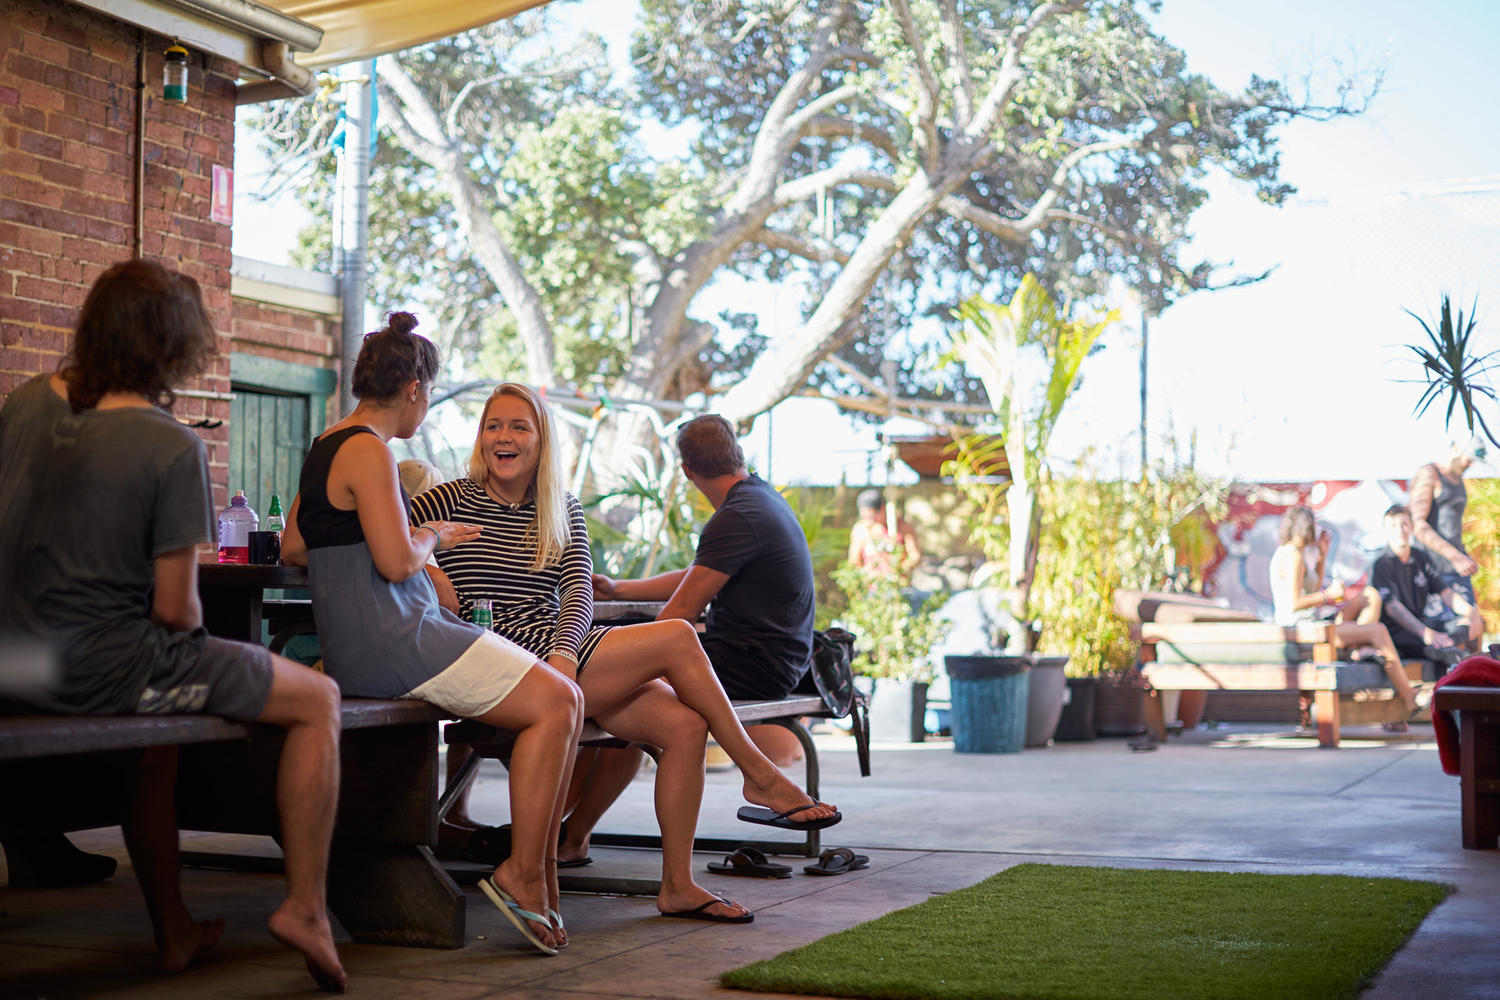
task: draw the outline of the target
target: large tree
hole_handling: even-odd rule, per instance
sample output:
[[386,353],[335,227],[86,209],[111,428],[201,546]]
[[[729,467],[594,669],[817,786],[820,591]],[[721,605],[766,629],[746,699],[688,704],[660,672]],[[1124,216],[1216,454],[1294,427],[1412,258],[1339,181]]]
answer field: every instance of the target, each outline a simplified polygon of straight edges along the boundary
[[[1155,4],[1121,0],[1034,3],[1003,0],[644,0],[633,48],[636,77],[623,92],[610,80],[595,39],[561,56],[543,47],[547,10],[380,61],[381,124],[390,128],[379,158],[373,224],[379,288],[411,294],[424,281],[449,328],[482,335],[454,345],[523,369],[534,383],[598,381],[617,400],[677,398],[704,388],[716,394],[711,407],[733,419],[749,418],[816,381],[866,392],[894,334],[925,314],[944,318],[968,294],[1008,295],[1029,271],[1065,300],[1097,296],[1119,275],[1156,311],[1183,294],[1242,277],[1182,257],[1188,226],[1211,172],[1228,173],[1274,204],[1292,190],[1280,180],[1275,130],[1290,119],[1357,113],[1374,89],[1349,80],[1322,98],[1258,76],[1232,91],[1188,71],[1184,54],[1154,32],[1147,17]],[[702,315],[703,292],[727,272],[776,283],[798,275],[807,295],[802,320],[791,329],[757,330],[751,312]],[[903,391],[953,392],[917,360],[924,345],[904,340]]]

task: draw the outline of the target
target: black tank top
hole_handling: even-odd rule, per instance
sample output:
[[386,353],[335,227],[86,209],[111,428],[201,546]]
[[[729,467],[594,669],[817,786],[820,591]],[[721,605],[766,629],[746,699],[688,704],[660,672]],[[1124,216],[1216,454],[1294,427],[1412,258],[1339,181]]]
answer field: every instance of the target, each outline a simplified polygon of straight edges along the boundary
[[[304,461],[299,480],[300,505],[296,524],[308,549],[355,544],[365,540],[357,512],[338,509],[329,502],[326,489],[332,462],[343,443],[357,433],[375,433],[370,427],[358,425],[330,433],[314,442]],[[401,491],[403,507],[409,510],[409,500],[403,487]]]
[[[1441,484],[1442,492],[1434,497],[1426,519],[1436,533],[1460,552],[1467,554],[1463,542],[1463,517],[1467,500],[1467,490],[1461,477],[1456,483],[1443,475],[1435,464],[1433,469]],[[1440,573],[1452,573],[1456,570],[1449,561],[1431,550],[1427,550]]]

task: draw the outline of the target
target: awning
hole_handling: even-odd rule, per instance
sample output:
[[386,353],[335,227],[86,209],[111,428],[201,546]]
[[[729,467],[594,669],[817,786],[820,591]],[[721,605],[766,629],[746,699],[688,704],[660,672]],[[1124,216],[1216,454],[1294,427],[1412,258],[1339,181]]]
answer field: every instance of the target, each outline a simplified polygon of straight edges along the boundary
[[321,69],[415,46],[462,32],[541,5],[548,0],[444,0],[440,3],[417,0],[258,0],[262,4],[316,26],[324,31],[321,45],[311,53],[297,52],[296,63],[311,69]]

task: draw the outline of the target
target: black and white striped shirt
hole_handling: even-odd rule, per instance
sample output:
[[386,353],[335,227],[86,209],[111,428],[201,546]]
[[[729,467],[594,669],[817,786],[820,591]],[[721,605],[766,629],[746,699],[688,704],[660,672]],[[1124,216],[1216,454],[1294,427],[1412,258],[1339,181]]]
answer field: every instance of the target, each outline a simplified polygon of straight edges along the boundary
[[561,561],[538,571],[531,570],[536,541],[526,537],[537,513],[533,502],[513,506],[496,502],[481,486],[466,478],[444,483],[411,499],[412,524],[433,520],[448,520],[480,525],[483,530],[478,538],[435,554],[439,567],[449,576],[459,596],[462,616],[470,620],[474,600],[488,598],[493,603],[494,631],[542,658],[557,654],[585,663],[604,630],[590,628],[593,613],[592,564],[585,521],[579,500],[567,493],[569,539]]

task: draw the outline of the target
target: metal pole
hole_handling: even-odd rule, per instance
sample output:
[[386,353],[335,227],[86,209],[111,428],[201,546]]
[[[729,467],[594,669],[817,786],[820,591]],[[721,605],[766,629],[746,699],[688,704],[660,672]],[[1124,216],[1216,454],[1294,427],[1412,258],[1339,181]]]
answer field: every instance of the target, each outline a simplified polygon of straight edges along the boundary
[[375,63],[371,59],[363,64],[363,71],[344,84],[345,129],[340,191],[341,219],[339,234],[339,258],[341,317],[341,415],[351,412],[355,404],[351,383],[353,367],[365,334],[366,263],[369,234],[368,216],[370,151]]
[[1148,345],[1149,335],[1147,314],[1142,310],[1141,315],[1140,385],[1140,473],[1142,480],[1146,479],[1148,471],[1147,406]]

